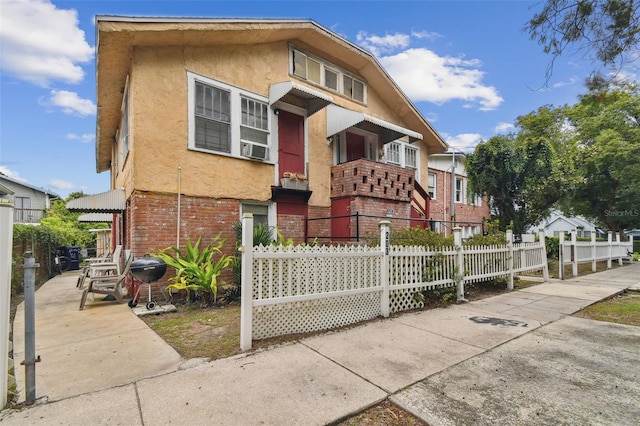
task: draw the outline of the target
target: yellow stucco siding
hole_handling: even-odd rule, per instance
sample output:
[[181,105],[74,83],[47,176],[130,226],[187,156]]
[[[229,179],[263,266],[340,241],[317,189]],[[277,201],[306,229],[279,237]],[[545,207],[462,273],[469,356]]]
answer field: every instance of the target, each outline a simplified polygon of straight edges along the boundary
[[270,82],[287,80],[288,76],[287,43],[277,43],[277,45],[259,46],[225,46],[218,48],[176,47],[172,48],[137,48],[133,55],[133,70],[131,77],[131,149],[135,152],[134,162],[133,184],[137,189],[164,192],[177,192],[178,166],[181,167],[181,191],[187,195],[263,200],[271,198],[270,185],[274,184],[274,166],[270,164],[189,150],[188,145],[188,71],[266,96]]

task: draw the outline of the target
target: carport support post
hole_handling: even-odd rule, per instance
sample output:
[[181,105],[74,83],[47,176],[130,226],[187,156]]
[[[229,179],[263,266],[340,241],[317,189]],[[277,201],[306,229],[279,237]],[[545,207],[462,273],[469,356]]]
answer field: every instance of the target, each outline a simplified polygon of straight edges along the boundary
[[514,259],[513,236],[513,230],[506,230],[506,236],[508,251],[508,257],[507,264],[509,273],[507,285],[508,290],[513,290],[514,286]]
[[388,317],[390,309],[389,306],[389,262],[390,240],[390,226],[391,222],[387,220],[383,220],[379,222],[380,234],[380,244],[382,251],[382,256],[380,276],[382,288],[381,303],[381,313],[384,318]]
[[240,346],[242,351],[250,350],[252,346],[252,293],[253,252],[253,214],[249,213],[244,213],[242,220],[242,246],[238,249],[241,253],[241,270],[242,274],[241,281],[241,312],[240,335]]
[[35,263],[35,259],[31,252],[26,252],[24,256],[24,311],[25,317],[24,321],[25,325],[25,359],[22,363],[25,367],[26,404],[31,405],[35,402],[36,396],[35,369],[35,365],[39,360],[39,356],[36,360],[35,351],[35,269],[40,265]]

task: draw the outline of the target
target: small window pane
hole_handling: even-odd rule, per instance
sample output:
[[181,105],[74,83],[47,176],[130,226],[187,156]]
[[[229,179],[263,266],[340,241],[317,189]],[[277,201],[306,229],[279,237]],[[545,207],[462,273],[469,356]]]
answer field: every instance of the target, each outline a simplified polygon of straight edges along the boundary
[[353,85],[353,91],[352,98],[357,101],[364,102],[364,83],[361,82],[357,80],[354,80]]
[[306,78],[307,73],[306,70],[306,55],[294,50],[293,53],[294,60],[293,69],[294,74],[303,78]]
[[344,95],[352,98],[353,96],[353,79],[346,75],[343,78],[343,93]]
[[337,90],[338,78],[338,77],[337,73],[331,70],[325,68],[325,87],[326,87],[333,90]]
[[396,164],[400,164],[400,145],[397,143],[390,143],[388,144],[387,145],[387,152],[386,154],[388,163]]
[[321,82],[321,67],[320,63],[311,59],[307,58],[307,79],[318,84],[322,83]]
[[417,149],[410,147],[406,146],[408,147],[405,147],[405,166],[409,168],[417,169]]
[[428,186],[427,191],[429,195],[432,199],[435,199],[436,189],[436,176],[437,175],[429,173],[431,174],[428,174]]

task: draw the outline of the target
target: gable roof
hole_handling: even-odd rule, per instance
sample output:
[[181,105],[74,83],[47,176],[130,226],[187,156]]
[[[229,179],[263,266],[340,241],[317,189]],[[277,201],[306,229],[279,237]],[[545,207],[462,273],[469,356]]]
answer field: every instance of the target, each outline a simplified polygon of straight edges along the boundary
[[[2,185],[2,187],[11,190],[11,186],[19,185],[26,188],[43,193],[43,194],[51,196],[52,199],[60,199],[61,197],[57,194],[44,188],[40,188],[20,180],[15,179],[5,175],[0,175],[0,183],[3,181],[13,183],[8,187],[6,185]],[[12,192],[7,194],[14,194]]]
[[[97,48],[96,65],[97,69],[96,76],[98,108],[96,134],[96,168],[98,173],[109,170],[111,159],[111,148],[120,120],[120,108],[130,63],[130,53],[135,46],[174,46],[194,44],[201,46],[230,45],[248,45],[295,40],[325,52],[330,52],[333,57],[343,59],[376,89],[402,121],[423,136],[423,141],[432,153],[446,151],[447,144],[391,78],[373,55],[310,19],[238,19],[216,18],[168,18],[146,17],[96,16],[96,42]],[[104,71],[102,64],[108,64],[109,72]]]

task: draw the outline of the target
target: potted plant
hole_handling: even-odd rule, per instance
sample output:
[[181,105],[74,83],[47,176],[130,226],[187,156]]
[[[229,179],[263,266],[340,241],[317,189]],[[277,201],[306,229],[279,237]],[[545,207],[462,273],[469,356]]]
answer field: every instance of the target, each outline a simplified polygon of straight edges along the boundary
[[300,173],[294,172],[284,172],[281,181],[281,186],[284,188],[300,190],[308,190],[308,181],[306,175]]

